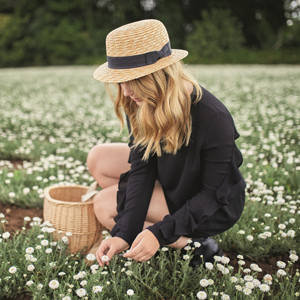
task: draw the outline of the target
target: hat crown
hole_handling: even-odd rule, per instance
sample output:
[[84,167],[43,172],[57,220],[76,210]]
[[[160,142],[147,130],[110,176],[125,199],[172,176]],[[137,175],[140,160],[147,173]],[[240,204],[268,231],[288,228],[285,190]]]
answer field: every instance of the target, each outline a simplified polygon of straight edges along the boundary
[[143,20],[137,22],[131,23],[120,27],[112,31],[107,35],[106,40],[106,48],[107,56],[114,57],[122,57],[138,55],[154,51],[160,51],[164,45],[169,42],[169,37],[166,29],[162,22],[155,20]]

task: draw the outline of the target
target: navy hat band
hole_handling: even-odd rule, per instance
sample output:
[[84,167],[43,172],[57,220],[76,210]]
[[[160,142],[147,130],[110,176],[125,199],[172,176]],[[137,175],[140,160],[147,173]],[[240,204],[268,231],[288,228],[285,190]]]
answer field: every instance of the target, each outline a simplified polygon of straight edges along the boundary
[[147,53],[137,55],[120,57],[115,57],[107,56],[108,68],[113,69],[128,69],[141,67],[149,65],[156,63],[159,59],[170,56],[172,52],[171,48],[170,41],[168,43],[164,45],[162,49],[158,51],[147,52]]

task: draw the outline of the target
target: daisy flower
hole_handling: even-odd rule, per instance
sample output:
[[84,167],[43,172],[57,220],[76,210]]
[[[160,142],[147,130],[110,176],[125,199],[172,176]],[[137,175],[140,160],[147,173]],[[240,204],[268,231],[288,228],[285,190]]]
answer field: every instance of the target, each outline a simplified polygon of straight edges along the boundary
[[9,268],[9,273],[13,274],[17,272],[17,268],[14,266],[13,266]]
[[290,254],[289,258],[290,258],[292,262],[294,262],[298,260],[298,256],[295,254]]
[[197,298],[200,299],[206,299],[207,297],[207,296],[206,292],[202,291],[199,291],[197,294]]
[[286,263],[285,263],[282,261],[277,261],[277,263],[276,263],[279,268],[283,268],[282,269],[286,267]]
[[201,281],[199,282],[202,287],[206,287],[210,284],[209,283],[207,279],[201,279],[203,280],[199,280]]
[[27,270],[29,271],[33,271],[35,269],[34,265],[30,264],[29,266],[28,264]]
[[42,246],[48,246],[49,243],[48,240],[42,240],[41,243]]
[[134,295],[134,291],[132,289],[128,289],[127,291],[127,295],[130,296]]
[[93,292],[94,293],[102,292],[102,287],[100,286],[93,286],[93,290],[92,288]]
[[109,257],[107,255],[103,255],[101,258],[102,261],[104,262],[108,262],[109,261]]
[[260,290],[264,292],[268,292],[270,289],[269,285],[265,284],[261,284],[259,287]]
[[76,294],[80,297],[83,297],[87,295],[85,294],[87,294],[85,289],[83,288],[78,289],[76,290]]
[[49,283],[49,287],[52,289],[57,289],[59,286],[60,285],[58,281],[56,280],[51,280]]
[[10,237],[10,233],[8,232],[4,232],[2,235],[3,238],[6,239]]
[[89,261],[93,261],[97,258],[96,257],[94,254],[90,253],[86,256],[86,259]]

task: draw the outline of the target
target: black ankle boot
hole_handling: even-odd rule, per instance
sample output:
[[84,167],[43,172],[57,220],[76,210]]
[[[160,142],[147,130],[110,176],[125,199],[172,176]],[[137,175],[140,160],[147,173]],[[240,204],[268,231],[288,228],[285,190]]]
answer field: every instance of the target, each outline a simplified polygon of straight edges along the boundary
[[219,256],[223,256],[223,253],[221,249],[216,241],[210,237],[204,237],[200,238],[193,238],[192,240],[191,247],[195,247],[194,243],[197,242],[201,244],[201,246],[193,250],[193,257],[190,262],[190,266],[194,268],[195,267],[200,265],[206,262],[210,262],[213,263],[214,261],[214,257],[215,255]]

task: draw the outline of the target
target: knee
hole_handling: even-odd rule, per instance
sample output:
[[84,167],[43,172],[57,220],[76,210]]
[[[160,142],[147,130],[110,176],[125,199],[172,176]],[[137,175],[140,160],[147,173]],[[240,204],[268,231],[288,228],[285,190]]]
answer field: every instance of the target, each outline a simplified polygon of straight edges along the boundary
[[97,171],[98,168],[99,170],[99,162],[101,162],[101,158],[103,155],[103,145],[96,145],[90,150],[87,156],[87,166],[89,171],[93,176]]

